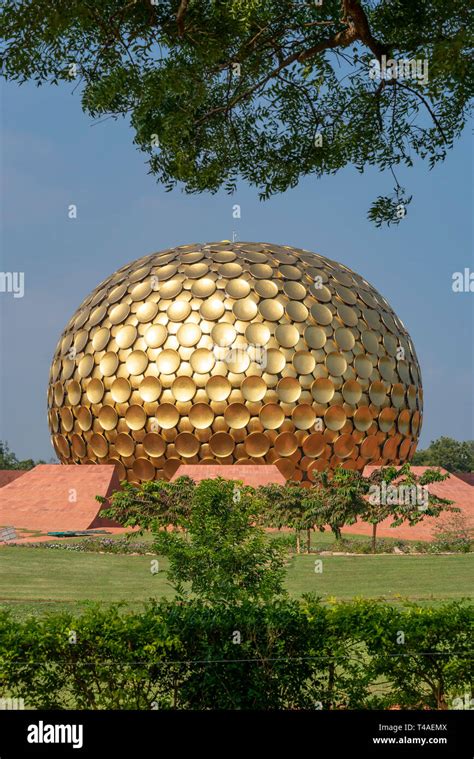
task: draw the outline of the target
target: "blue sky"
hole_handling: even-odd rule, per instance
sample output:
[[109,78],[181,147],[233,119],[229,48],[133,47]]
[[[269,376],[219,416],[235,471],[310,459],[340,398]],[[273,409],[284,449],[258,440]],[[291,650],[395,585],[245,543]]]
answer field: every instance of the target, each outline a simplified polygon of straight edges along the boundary
[[[50,443],[46,417],[46,391],[49,366],[60,333],[80,302],[98,283],[126,262],[173,245],[229,239],[234,231],[240,240],[264,241],[306,248],[340,261],[359,272],[387,298],[408,329],[414,341],[422,370],[425,398],[425,412],[420,447],[441,435],[470,440],[473,436],[473,294],[452,292],[452,273],[474,267],[472,259],[472,148],[467,131],[445,163],[431,172],[421,163],[409,171],[399,171],[399,181],[415,197],[401,226],[378,230],[366,220],[366,211],[377,194],[391,194],[393,178],[371,170],[362,176],[350,168],[323,180],[303,179],[298,187],[262,204],[255,189],[241,184],[236,195],[185,195],[179,190],[166,194],[147,173],[144,156],[132,146],[133,135],[126,122],[109,120],[95,125],[81,110],[79,92],[71,96],[69,87],[53,88],[8,84],[2,86],[0,147],[1,175],[1,227],[0,270],[25,272],[25,297],[14,299],[12,294],[0,294],[0,435],[21,458],[49,458],[55,454]],[[68,205],[77,204],[78,219],[68,220]],[[233,203],[241,204],[241,220],[232,219]]]

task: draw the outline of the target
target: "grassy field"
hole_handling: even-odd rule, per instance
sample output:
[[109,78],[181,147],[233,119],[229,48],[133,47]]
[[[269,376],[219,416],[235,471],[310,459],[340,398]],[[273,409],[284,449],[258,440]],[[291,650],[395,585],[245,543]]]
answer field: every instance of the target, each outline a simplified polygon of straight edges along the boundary
[[[139,556],[72,552],[60,550],[9,547],[0,550],[0,607],[9,607],[19,619],[31,613],[38,614],[49,611],[68,610],[79,612],[84,603],[91,601],[112,602],[125,601],[127,609],[139,609],[143,602],[153,597],[172,596],[173,592],[167,582],[166,574],[167,564],[166,559],[159,559],[159,574],[151,574],[151,556]],[[386,555],[328,556],[303,555],[290,558],[287,570],[286,586],[291,595],[298,596],[305,592],[312,592],[324,598],[348,599],[359,596],[398,601],[401,597],[424,603],[434,603],[467,596],[474,585],[474,558],[472,554],[451,555]],[[322,560],[322,572],[315,572],[316,560]]]

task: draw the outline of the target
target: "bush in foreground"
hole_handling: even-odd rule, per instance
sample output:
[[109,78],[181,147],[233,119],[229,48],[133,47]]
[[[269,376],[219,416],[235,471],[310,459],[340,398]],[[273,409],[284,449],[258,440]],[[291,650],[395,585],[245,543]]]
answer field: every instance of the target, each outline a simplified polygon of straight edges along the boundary
[[280,599],[265,603],[245,601],[235,606],[211,605],[198,601],[161,601],[148,603],[141,614],[125,614],[120,608],[91,606],[84,615],[59,614],[16,622],[5,612],[0,613],[0,691],[5,695],[24,698],[27,708],[60,709],[368,709],[399,706],[409,709],[451,709],[455,698],[472,691],[473,668],[472,647],[472,607],[466,602],[453,602],[434,609],[410,604],[398,609],[389,604],[365,600],[324,605],[316,598],[306,597],[301,601]]

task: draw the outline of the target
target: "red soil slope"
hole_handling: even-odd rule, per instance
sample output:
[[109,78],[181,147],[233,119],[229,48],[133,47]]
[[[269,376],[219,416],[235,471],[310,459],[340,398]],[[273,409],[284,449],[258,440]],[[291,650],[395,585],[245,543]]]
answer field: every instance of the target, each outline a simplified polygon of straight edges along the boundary
[[39,465],[0,489],[0,526],[10,526],[42,531],[83,530],[95,527],[117,526],[115,523],[98,516],[102,506],[94,499],[97,494],[107,497],[115,490],[119,488],[119,478],[113,465]]
[[6,485],[25,474],[27,470],[0,470],[0,488]]

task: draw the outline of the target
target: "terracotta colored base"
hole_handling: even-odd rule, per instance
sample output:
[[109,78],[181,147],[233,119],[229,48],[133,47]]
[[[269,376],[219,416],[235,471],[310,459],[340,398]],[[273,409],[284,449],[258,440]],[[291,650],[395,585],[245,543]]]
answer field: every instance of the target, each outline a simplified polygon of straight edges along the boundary
[[101,505],[95,499],[96,494],[107,497],[120,486],[119,478],[113,465],[39,465],[0,489],[0,526],[10,526],[42,531],[81,530],[118,525],[114,522],[100,517]]
[[16,479],[24,475],[29,470],[0,470],[0,488],[5,486],[12,482]]
[[245,485],[249,485],[253,487],[270,484],[277,484],[284,485],[286,480],[275,464],[226,465],[213,464],[191,465],[182,464],[178,469],[171,479],[172,482],[181,476],[188,476],[196,482],[199,482],[204,479],[213,479],[217,477],[221,477],[225,479],[241,481]]

